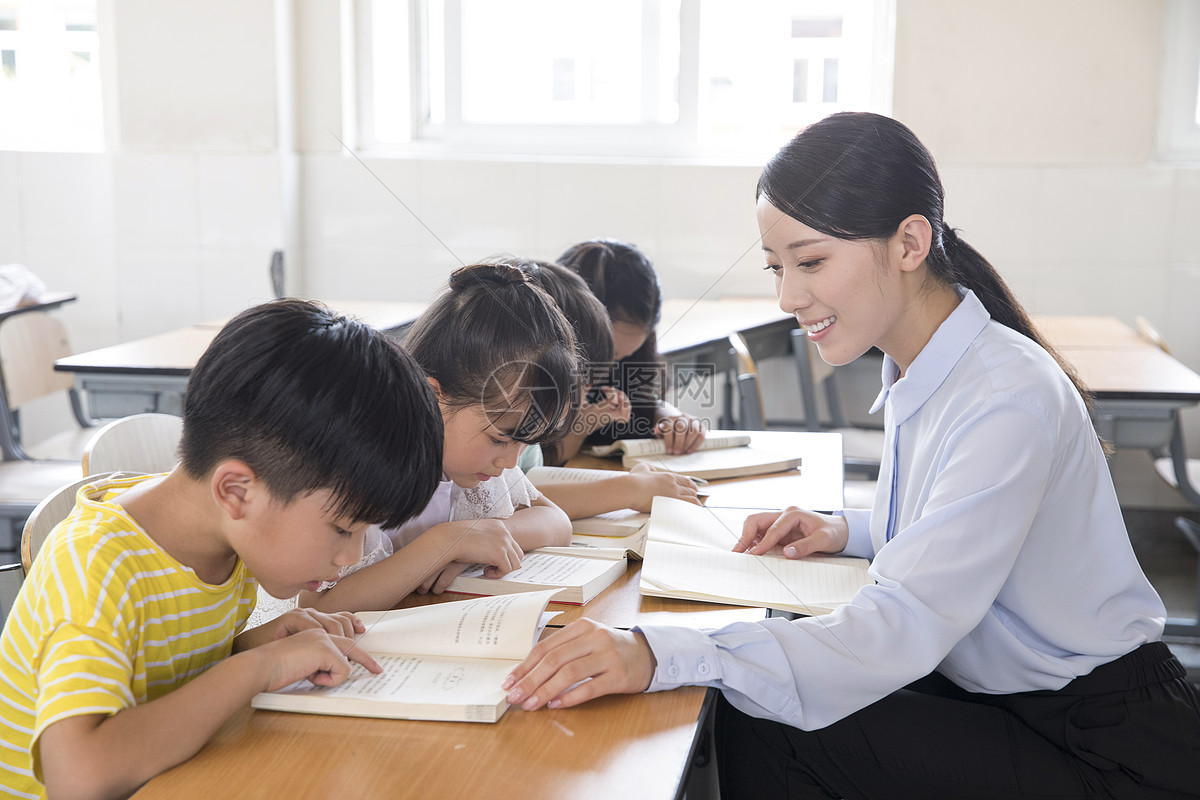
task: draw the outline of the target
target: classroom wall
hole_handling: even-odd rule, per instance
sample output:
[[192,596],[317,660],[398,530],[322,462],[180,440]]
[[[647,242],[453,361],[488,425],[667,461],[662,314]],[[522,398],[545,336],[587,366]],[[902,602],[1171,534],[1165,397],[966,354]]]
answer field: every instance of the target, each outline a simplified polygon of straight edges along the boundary
[[[24,262],[54,287],[76,291],[81,300],[63,310],[77,350],[97,347],[228,314],[271,295],[266,271],[272,249],[286,248],[289,291],[324,298],[422,299],[442,284],[453,265],[502,252],[552,258],[576,240],[607,234],[636,242],[655,259],[667,294],[680,297],[771,293],[757,247],[752,192],[759,165],[710,165],[678,162],[448,157],[415,152],[398,158],[350,157],[343,149],[340,16],[338,0],[213,0],[204,4],[131,0],[100,0],[113,29],[119,143],[112,153],[82,154],[0,152],[0,262]],[[921,135],[939,161],[948,193],[947,220],[995,262],[1033,312],[1145,315],[1157,323],[1184,362],[1200,370],[1200,318],[1192,309],[1200,289],[1200,168],[1156,163],[1153,155],[1162,50],[1163,0],[1013,0],[961,3],[938,0],[897,0],[894,114]],[[1188,416],[1193,441],[1200,444],[1200,423]]]

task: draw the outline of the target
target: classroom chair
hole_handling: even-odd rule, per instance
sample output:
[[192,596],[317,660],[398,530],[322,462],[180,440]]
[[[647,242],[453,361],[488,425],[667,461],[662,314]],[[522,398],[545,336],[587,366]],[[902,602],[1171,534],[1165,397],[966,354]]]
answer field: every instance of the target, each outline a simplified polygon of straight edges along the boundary
[[[757,369],[745,339],[740,333],[735,332],[728,336],[729,350],[735,375],[735,384],[727,385],[725,398],[728,423],[725,427],[740,430],[765,430],[765,415]],[[733,400],[736,386],[736,405]],[[733,412],[735,406],[737,411]]]
[[[1166,449],[1151,451],[1156,472],[1169,485],[1176,489],[1195,509],[1200,509],[1200,459],[1188,458],[1181,421],[1176,414],[1171,439]],[[1196,620],[1191,624],[1175,622],[1168,622],[1166,634],[1200,638],[1200,563],[1197,572],[1196,609]],[[1171,352],[1166,340],[1146,317],[1138,316],[1135,320],[1136,329],[1140,337],[1167,354]],[[1200,524],[1189,518],[1181,516],[1175,519],[1176,527],[1200,555]]]
[[842,407],[837,381],[837,370],[823,361],[813,350],[804,329],[797,328],[790,332],[793,354],[796,362],[806,429],[810,431],[830,431],[842,434],[844,464],[848,477],[856,476],[871,480],[877,479],[884,443],[883,430],[852,425],[847,419]]
[[[0,406],[0,440],[6,460],[62,460],[78,462],[93,431],[94,421],[87,416],[71,374],[53,370],[55,361],[71,354],[66,328],[60,320],[45,312],[27,312],[5,319],[0,326],[0,376],[3,380],[5,400]],[[39,442],[31,443],[22,440],[19,415],[21,409],[36,400],[62,393],[67,397],[77,426]]]
[[73,508],[78,490],[87,483],[106,477],[105,473],[81,478],[77,472],[72,480],[57,487],[37,502],[25,519],[20,540],[20,562],[0,566],[0,619],[6,617],[26,574],[31,570],[33,561],[50,532]]
[[182,419],[175,415],[156,413],[143,413],[122,418],[102,426],[93,434],[82,456],[82,470],[84,474],[117,470],[156,473],[170,471],[178,461],[178,449],[182,431]]

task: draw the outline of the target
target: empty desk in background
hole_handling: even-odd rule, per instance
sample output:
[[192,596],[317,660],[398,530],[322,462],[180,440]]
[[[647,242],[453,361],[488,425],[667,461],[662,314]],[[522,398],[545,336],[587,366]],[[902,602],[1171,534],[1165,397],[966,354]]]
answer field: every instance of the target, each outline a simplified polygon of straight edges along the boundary
[[[55,365],[55,370],[74,373],[77,388],[86,392],[91,416],[104,419],[150,412],[181,414],[183,397],[190,372],[226,320],[218,320],[182,328],[156,335],[59,359]],[[425,304],[359,301],[328,301],[327,305],[383,331],[395,334],[403,331],[425,308]]]

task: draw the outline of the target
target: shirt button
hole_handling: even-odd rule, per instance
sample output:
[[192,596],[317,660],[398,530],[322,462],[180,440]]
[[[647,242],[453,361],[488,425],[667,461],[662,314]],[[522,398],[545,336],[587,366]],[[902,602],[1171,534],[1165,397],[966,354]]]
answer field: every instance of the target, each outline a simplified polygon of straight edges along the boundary
[[669,676],[673,678],[678,676],[679,670],[677,666],[671,665],[667,671]]
[[710,669],[707,663],[701,662],[698,667],[698,671],[700,675],[706,675],[709,673]]

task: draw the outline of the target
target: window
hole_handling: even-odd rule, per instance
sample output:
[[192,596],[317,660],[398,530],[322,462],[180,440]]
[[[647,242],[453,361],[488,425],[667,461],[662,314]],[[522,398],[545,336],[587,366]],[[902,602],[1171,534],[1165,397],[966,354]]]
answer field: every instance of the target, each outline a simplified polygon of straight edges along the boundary
[[1168,3],[1165,18],[1165,56],[1159,126],[1159,156],[1167,160],[1200,160],[1200,4],[1189,0],[1172,0]]
[[0,149],[100,150],[103,145],[98,43],[95,0],[62,0],[56,3],[45,0],[0,0],[0,121]]
[[[474,151],[589,155],[762,157],[804,125],[840,109],[890,111],[894,0],[541,0],[359,0],[358,15],[359,128],[364,149],[380,149],[423,139]],[[406,56],[397,58],[397,40],[411,42]]]

